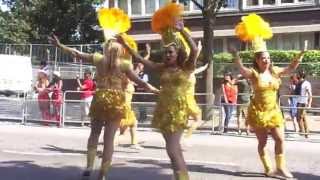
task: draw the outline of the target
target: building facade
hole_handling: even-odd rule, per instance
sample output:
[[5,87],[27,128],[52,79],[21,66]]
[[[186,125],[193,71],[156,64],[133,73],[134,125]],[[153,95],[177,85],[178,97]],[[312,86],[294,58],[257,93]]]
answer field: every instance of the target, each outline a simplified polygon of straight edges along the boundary
[[[239,42],[235,36],[234,28],[238,22],[240,22],[241,16],[254,12],[262,16],[265,20],[269,22],[273,30],[274,35],[272,39],[267,42],[268,49],[282,49],[284,50],[299,49],[303,46],[304,39],[309,41],[309,49],[320,49],[320,0],[227,0],[226,7],[221,9],[217,16],[214,33],[215,38],[214,43],[214,48],[215,52],[219,52],[226,51],[230,43],[243,49],[245,46]],[[152,15],[157,9],[165,4],[169,0],[115,0],[111,1],[107,1],[107,6],[120,8],[126,11],[132,19],[132,29],[130,33],[140,43],[148,42],[153,44],[153,46],[160,42],[160,36],[151,31],[151,19]],[[199,9],[193,2],[189,1],[184,5],[185,11],[185,23],[187,27],[191,29],[193,38],[199,39],[203,38],[202,23],[203,18]],[[202,5],[203,0],[196,0]]]

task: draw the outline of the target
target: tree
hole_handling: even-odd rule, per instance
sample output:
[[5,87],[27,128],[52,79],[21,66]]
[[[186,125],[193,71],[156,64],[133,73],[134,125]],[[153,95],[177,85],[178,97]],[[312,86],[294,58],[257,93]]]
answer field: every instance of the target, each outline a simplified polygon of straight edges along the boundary
[[[189,1],[193,2],[201,11],[203,16],[203,57],[205,62],[209,63],[209,65],[206,76],[206,93],[211,94],[213,94],[213,49],[214,43],[213,45],[214,34],[213,29],[214,31],[214,25],[216,21],[216,16],[219,11],[222,7],[226,5],[226,0],[203,0],[203,4],[201,4],[195,0],[181,0],[178,2],[186,3]],[[214,100],[214,96],[210,95],[209,94],[206,98],[206,103],[209,104],[213,104]],[[204,117],[207,119],[211,119],[211,117]],[[212,109],[210,106],[207,110]],[[176,0],[171,1],[176,3]],[[211,113],[204,113],[208,115]]]
[[27,22],[22,19],[17,19],[12,13],[8,12],[2,12],[0,9],[0,43],[25,43],[28,41],[29,37],[28,33],[31,29],[31,28]]
[[68,43],[95,43],[104,39],[101,33],[94,30],[91,27],[97,24],[96,17],[95,4],[100,3],[96,0],[58,0],[54,1],[50,0],[4,0],[3,2],[9,7],[12,14],[16,19],[23,19],[31,28],[28,33],[30,43],[47,43],[47,37],[50,33],[54,32],[59,35],[62,41]]

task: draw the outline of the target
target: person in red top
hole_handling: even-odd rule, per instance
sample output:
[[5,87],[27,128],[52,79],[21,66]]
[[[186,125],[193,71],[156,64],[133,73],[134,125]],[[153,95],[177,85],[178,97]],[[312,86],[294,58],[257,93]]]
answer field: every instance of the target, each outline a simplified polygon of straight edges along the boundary
[[78,90],[82,91],[80,95],[81,101],[82,99],[81,108],[81,116],[82,126],[84,122],[86,117],[88,116],[91,103],[93,96],[93,95],[95,88],[95,84],[92,78],[92,74],[90,70],[88,69],[86,69],[84,73],[84,78],[83,83],[81,83],[79,77],[77,77],[78,89]]
[[53,107],[53,113],[52,117],[56,122],[59,127],[61,123],[61,110],[63,93],[62,91],[63,81],[62,81],[60,72],[56,71],[54,71],[53,74],[53,78],[48,87],[48,89],[51,93],[52,92],[51,100]]
[[237,94],[238,92],[236,84],[235,86],[234,83],[233,78],[231,73],[225,73],[224,76],[224,80],[222,85],[223,99],[223,104],[225,112],[224,131],[225,134],[228,130],[228,125],[230,120],[235,106],[237,102]]

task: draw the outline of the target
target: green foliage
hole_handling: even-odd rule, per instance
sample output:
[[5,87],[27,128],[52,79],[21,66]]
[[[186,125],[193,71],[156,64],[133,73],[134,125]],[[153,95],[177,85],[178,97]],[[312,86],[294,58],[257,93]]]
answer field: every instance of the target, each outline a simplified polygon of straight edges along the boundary
[[[320,76],[320,62],[319,64],[320,56],[320,51],[318,50],[311,50],[307,52],[306,52],[304,56],[301,64],[298,68],[302,68],[311,75],[313,75]],[[228,71],[236,71],[236,67],[232,63],[233,58],[232,58],[231,54],[227,53],[218,53],[220,54],[216,54],[213,56],[214,66],[214,72],[216,75],[223,74],[223,72]],[[282,66],[289,64],[300,51],[288,51],[276,50],[272,50],[270,51],[269,51],[272,62],[277,65]],[[243,51],[239,53],[241,58],[244,64],[248,64],[250,66],[251,63],[254,58],[254,53],[251,51]]]
[[[53,32],[58,35],[62,42],[69,44],[74,43],[96,43],[102,41],[103,39],[102,33],[92,29],[91,26],[97,25],[95,6],[101,2],[97,0],[59,0],[55,1],[49,0],[34,0],[30,1],[22,0],[4,0],[3,2],[9,7],[10,13],[13,17],[13,19],[25,22],[26,27],[29,27],[26,33],[27,34],[29,43],[47,43],[47,36]],[[10,31],[19,34],[22,27],[19,27]],[[1,41],[5,41],[7,39],[0,39]],[[20,42],[20,39],[13,42]]]
[[2,12],[0,9],[0,43],[26,43],[29,37],[28,33],[31,29],[31,28],[28,23],[24,20],[15,18],[13,14],[9,12]]

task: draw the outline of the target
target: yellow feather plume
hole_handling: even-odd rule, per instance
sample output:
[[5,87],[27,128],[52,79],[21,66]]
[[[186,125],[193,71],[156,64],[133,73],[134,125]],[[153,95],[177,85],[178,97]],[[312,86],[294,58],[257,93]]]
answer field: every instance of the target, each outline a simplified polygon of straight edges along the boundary
[[[165,46],[171,43],[175,43],[178,47],[182,47],[186,52],[189,56],[190,52],[190,48],[187,42],[184,38],[180,32],[176,32],[173,28],[167,28],[167,30],[163,32],[162,31],[161,38],[162,36],[162,41]],[[184,30],[188,33],[190,34],[192,32],[187,28],[185,26]]]
[[153,16],[152,19],[151,25],[154,32],[161,33],[170,27],[173,27],[177,19],[181,18],[181,17],[183,13],[183,6],[179,4],[173,3],[168,3],[168,4],[156,11]]
[[[135,51],[138,51],[137,43],[136,43],[135,39],[131,36],[125,33],[121,34],[121,35],[126,43],[130,46],[129,47]],[[124,48],[124,57],[127,59],[132,59],[129,57],[131,57],[130,53]]]
[[241,22],[236,26],[235,31],[235,32],[239,39],[245,42],[252,41],[257,38],[261,38],[265,40],[268,39],[269,39],[273,36],[271,27],[270,27],[269,23],[266,22],[259,16],[256,14],[252,13],[247,16],[244,16],[241,18],[242,22]]
[[103,30],[104,30],[105,36],[105,37],[110,36],[112,36],[119,33],[123,33],[128,31],[131,27],[131,23],[130,19],[126,13],[122,10],[117,8],[100,8],[98,11],[98,17],[99,23]]

